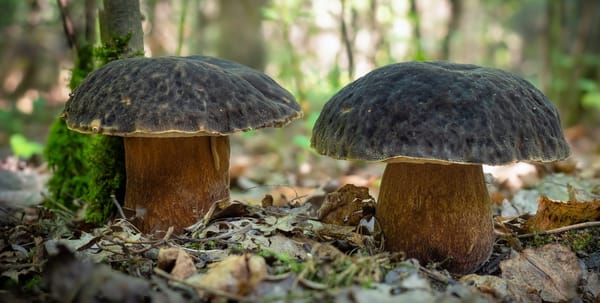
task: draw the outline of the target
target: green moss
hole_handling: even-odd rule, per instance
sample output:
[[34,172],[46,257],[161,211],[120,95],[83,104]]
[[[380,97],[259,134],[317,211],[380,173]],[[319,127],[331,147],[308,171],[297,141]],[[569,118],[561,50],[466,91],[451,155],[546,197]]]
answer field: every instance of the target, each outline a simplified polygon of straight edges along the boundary
[[94,52],[94,57],[98,60],[99,66],[103,65],[114,60],[122,59],[126,57],[131,57],[142,56],[144,55],[143,51],[133,52],[135,53],[130,54],[130,50],[128,45],[131,38],[131,34],[121,37],[114,37],[112,41],[108,43],[103,44],[103,46],[95,49]]
[[[80,199],[87,193],[90,186],[89,166],[84,154],[85,149],[90,140],[88,136],[68,130],[65,123],[62,119],[57,118],[51,127],[45,151],[45,155],[49,168],[53,171],[53,175],[49,180],[47,185],[50,193],[50,196],[53,201],[70,209],[76,209],[78,205],[74,201]],[[52,207],[54,203],[46,203],[46,205]]]
[[585,229],[569,231],[557,234],[545,235],[536,235],[529,240],[524,242],[525,246],[539,247],[551,243],[559,243],[569,247],[574,251],[578,251],[590,253],[600,250],[600,228],[595,227]]
[[123,138],[110,136],[95,136],[88,148],[86,153],[90,163],[90,169],[89,173],[92,185],[84,198],[89,204],[85,217],[86,221],[98,224],[102,223],[115,212],[115,205],[112,201],[112,195],[120,202],[124,202],[125,186],[125,164]]
[[77,57],[75,60],[75,66],[72,71],[69,86],[71,90],[75,89],[95,67],[94,48],[90,45],[84,45],[79,49],[77,53]]
[[23,291],[26,293],[31,293],[36,291],[40,288],[42,281],[41,276],[37,275],[36,275],[29,279],[23,286]]
[[[120,202],[124,200],[125,178],[125,168],[123,138],[117,137],[84,135],[68,130],[64,121],[58,118],[51,127],[45,152],[46,158],[53,174],[48,183],[51,198],[54,202],[74,210],[79,205],[74,201],[79,200],[89,203],[85,216],[86,221],[97,224],[104,223],[114,211],[115,206],[112,200],[112,194]],[[131,35],[123,37],[116,37],[109,43],[105,43],[101,47],[83,46],[78,50],[77,57],[69,86],[73,91],[94,68],[101,66],[113,60],[121,59],[129,52],[128,45]],[[137,52],[133,55],[143,55],[143,53]],[[47,203],[49,207],[55,203]]]

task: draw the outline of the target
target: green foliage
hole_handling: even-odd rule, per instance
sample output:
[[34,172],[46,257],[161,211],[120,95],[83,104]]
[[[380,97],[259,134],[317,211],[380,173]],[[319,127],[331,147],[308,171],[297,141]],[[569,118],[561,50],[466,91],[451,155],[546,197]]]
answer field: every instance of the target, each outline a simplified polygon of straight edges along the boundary
[[277,274],[290,272],[299,273],[304,270],[304,264],[300,261],[292,257],[285,253],[278,253],[267,249],[263,249],[258,252],[258,255],[264,258],[273,260],[272,266],[277,270]]
[[25,158],[29,158],[35,154],[40,154],[43,152],[44,148],[42,144],[32,141],[30,141],[21,134],[13,134],[9,139],[11,147],[13,154],[19,157]]
[[91,184],[90,188],[84,198],[89,204],[85,217],[86,221],[93,223],[100,224],[104,222],[115,210],[115,206],[112,202],[112,195],[119,201],[124,201],[125,187],[125,166],[123,138],[110,136],[95,136],[87,147],[86,156],[89,161],[89,173]]
[[582,106],[587,109],[600,109],[600,89],[598,85],[594,80],[586,79],[579,79],[578,84],[579,88],[583,91],[582,102]]
[[27,280],[25,284],[23,286],[23,291],[26,293],[37,291],[35,290],[42,286],[42,280],[41,275],[34,275],[31,279]]

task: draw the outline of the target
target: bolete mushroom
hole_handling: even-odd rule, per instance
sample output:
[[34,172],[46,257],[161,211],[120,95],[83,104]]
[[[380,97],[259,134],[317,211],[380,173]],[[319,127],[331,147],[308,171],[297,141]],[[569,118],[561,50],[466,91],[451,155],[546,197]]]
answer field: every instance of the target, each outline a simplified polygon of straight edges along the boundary
[[494,241],[491,204],[482,172],[482,164],[498,165],[521,161],[552,161],[569,156],[569,148],[563,137],[557,110],[543,94],[524,79],[503,70],[472,65],[443,62],[409,62],[389,65],[376,69],[343,88],[326,103],[314,127],[311,144],[319,153],[338,159],[357,159],[386,162],[376,209],[376,217],[384,234],[386,250],[401,251],[424,262],[442,262],[449,271],[464,273],[473,271],[489,257]]
[[200,219],[214,202],[229,197],[229,134],[267,127],[281,127],[302,116],[301,109],[292,95],[263,73],[232,61],[202,56],[185,57],[132,58],[113,61],[91,73],[72,94],[65,107],[63,115],[69,129],[85,133],[124,136],[126,171],[125,207],[136,210],[136,225],[146,232],[164,230],[174,225],[176,232]]

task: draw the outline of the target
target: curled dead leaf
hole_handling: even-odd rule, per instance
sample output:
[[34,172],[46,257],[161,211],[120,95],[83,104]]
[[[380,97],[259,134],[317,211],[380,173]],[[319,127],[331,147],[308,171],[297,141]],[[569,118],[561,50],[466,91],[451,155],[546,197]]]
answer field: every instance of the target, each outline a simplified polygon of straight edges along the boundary
[[538,231],[543,231],[584,222],[591,221],[600,220],[600,200],[595,200],[586,202],[568,201],[564,202],[560,201],[554,201],[544,196],[541,196],[538,202],[538,212],[526,222],[525,225],[526,230]]
[[243,296],[251,292],[263,279],[267,277],[267,268],[265,260],[259,256],[246,254],[244,255],[230,256],[219,262],[211,264],[209,270],[206,274],[191,277],[186,281],[192,285],[197,285],[201,288],[207,288],[214,289],[229,293]]
[[191,257],[188,253],[183,250],[179,248],[160,248],[158,256],[157,267],[170,273],[174,276],[182,280],[187,278],[191,276],[196,270],[195,265]]

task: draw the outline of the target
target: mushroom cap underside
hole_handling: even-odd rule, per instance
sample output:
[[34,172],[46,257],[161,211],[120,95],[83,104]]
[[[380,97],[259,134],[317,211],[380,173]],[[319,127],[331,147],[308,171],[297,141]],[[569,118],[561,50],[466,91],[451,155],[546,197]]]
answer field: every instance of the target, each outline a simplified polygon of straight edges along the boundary
[[202,56],[184,57],[132,58],[113,61],[94,71],[75,90],[66,104],[62,115],[70,129],[81,132],[123,136],[145,137],[177,137],[211,135],[226,135],[237,132],[268,127],[281,127],[302,116],[302,111],[292,95],[264,73],[238,63],[218,58]]
[[557,109],[540,91],[527,81],[511,73],[499,69],[445,62],[409,62],[389,65],[376,69],[346,86],[326,103],[313,129],[311,144],[319,153],[338,159],[358,159],[376,161],[444,162],[500,165],[518,161],[550,161],[566,158],[569,154],[569,148],[564,138]]

